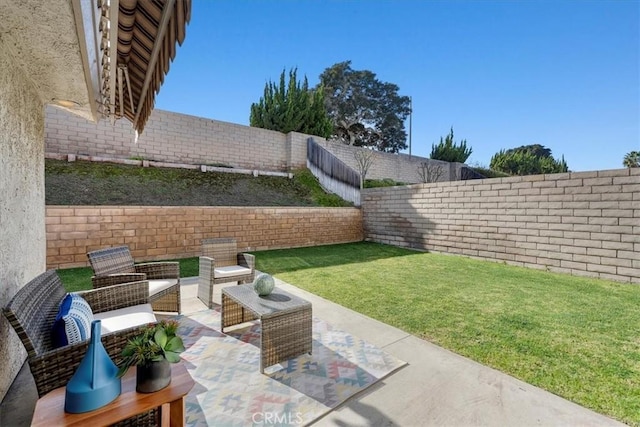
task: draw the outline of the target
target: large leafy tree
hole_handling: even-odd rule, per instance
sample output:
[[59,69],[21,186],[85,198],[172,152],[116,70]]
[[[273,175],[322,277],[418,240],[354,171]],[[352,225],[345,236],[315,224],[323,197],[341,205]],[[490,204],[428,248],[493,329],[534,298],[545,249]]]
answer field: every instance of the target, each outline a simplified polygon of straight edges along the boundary
[[324,105],[324,92],[321,84],[313,90],[309,89],[306,76],[301,84],[297,79],[297,69],[292,69],[289,73],[289,81],[286,83],[285,70],[282,71],[278,85],[270,81],[265,85],[264,94],[257,103],[251,105],[250,126],[274,130],[286,133],[293,131],[316,135],[328,138],[332,133],[331,121],[326,112]]
[[349,145],[371,147],[381,151],[390,152],[396,152],[407,147],[406,142],[407,136],[404,126],[404,122],[410,112],[410,97],[398,95],[399,87],[394,84],[378,80],[375,73],[367,70],[352,70],[350,61],[345,61],[334,65],[326,69],[320,76],[320,83],[324,88],[326,109],[332,121],[333,127],[333,137],[342,142]]
[[440,160],[450,162],[455,162],[464,163],[472,153],[472,148],[467,146],[467,141],[463,139],[458,143],[454,142],[454,132],[452,127],[449,134],[444,138],[441,137],[438,144],[432,144],[432,149],[430,157],[432,159]]
[[508,150],[501,150],[492,157],[490,164],[491,169],[507,173],[511,175],[526,175],[567,172],[568,167],[563,155],[560,160],[554,159],[550,149],[538,144],[516,147]]
[[636,168],[640,167],[640,151],[631,151],[624,156],[623,161],[623,166],[627,167],[628,168]]

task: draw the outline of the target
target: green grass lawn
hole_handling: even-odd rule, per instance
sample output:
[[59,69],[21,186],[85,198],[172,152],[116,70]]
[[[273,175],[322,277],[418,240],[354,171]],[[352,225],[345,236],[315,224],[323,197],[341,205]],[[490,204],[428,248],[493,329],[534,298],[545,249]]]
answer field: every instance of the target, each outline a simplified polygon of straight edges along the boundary
[[[258,269],[339,304],[389,324],[599,412],[629,424],[640,426],[640,286],[564,275],[453,256],[416,252],[390,246],[362,243],[255,252]],[[91,269],[58,270],[67,290],[86,289],[90,287]],[[197,258],[181,259],[181,277],[197,276]]]
[[352,244],[256,252],[257,268],[294,285],[504,372],[599,412],[629,424],[640,425],[640,286],[551,273],[454,256],[416,252],[372,243]]

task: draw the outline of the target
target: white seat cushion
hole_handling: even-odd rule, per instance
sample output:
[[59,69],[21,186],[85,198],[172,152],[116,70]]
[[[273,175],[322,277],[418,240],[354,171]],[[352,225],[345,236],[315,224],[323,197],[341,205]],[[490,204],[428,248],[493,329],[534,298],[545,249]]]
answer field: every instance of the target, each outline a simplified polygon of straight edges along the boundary
[[101,334],[104,335],[104,334],[121,330],[150,323],[156,322],[156,318],[153,312],[150,304],[143,304],[132,306],[106,312],[96,313],[94,315],[94,320],[101,320]]
[[149,295],[153,295],[170,287],[177,283],[177,279],[154,279],[149,281]]
[[251,273],[251,269],[241,266],[236,265],[230,266],[218,267],[214,268],[214,278],[225,278],[237,276],[246,275]]

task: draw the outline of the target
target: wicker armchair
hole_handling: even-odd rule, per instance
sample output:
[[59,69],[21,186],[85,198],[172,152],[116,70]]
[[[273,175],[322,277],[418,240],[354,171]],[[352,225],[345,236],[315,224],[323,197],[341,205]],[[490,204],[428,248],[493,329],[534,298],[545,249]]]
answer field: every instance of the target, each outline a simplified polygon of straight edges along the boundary
[[[80,343],[54,348],[52,338],[52,329],[61,301],[66,297],[66,292],[55,270],[49,270],[33,279],[20,289],[4,309],[3,313],[20,338],[28,354],[28,362],[40,397],[52,390],[66,385],[75,372],[88,347],[89,340]],[[98,289],[78,292],[90,305],[94,314],[142,304],[148,303],[148,283],[143,281]],[[105,349],[117,365],[121,360],[121,353],[128,340],[142,332],[144,325],[104,334],[101,338]]]
[[204,302],[209,308],[213,308],[213,288],[215,284],[219,284],[233,282],[240,284],[252,282],[255,276],[255,256],[247,253],[239,253],[237,249],[237,244],[235,239],[229,238],[217,238],[213,239],[203,239],[202,244],[203,256],[199,256],[199,273],[198,298]]
[[150,292],[149,299],[154,311],[171,312],[181,312],[180,283],[179,262],[154,262],[134,264],[134,260],[127,246],[118,246],[120,247],[107,248],[86,253],[95,275],[92,278],[92,284],[94,289],[112,285],[148,279]]

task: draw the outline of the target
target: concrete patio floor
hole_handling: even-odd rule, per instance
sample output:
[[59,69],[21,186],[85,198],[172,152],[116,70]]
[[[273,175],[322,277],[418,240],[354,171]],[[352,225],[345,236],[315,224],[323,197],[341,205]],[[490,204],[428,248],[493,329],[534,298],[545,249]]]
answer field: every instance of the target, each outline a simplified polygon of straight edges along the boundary
[[[537,425],[546,426],[569,425],[590,426],[625,425],[500,372],[482,365],[392,327],[362,315],[276,279],[277,286],[310,301],[313,306],[313,314],[331,324],[381,348],[409,364],[351,399],[313,424],[319,426],[528,426]],[[29,426],[37,396],[34,383],[26,364],[0,406],[0,426]],[[182,309],[185,314],[207,309],[197,297],[197,278],[185,278],[182,284]],[[220,303],[220,287],[214,294],[214,300]]]

